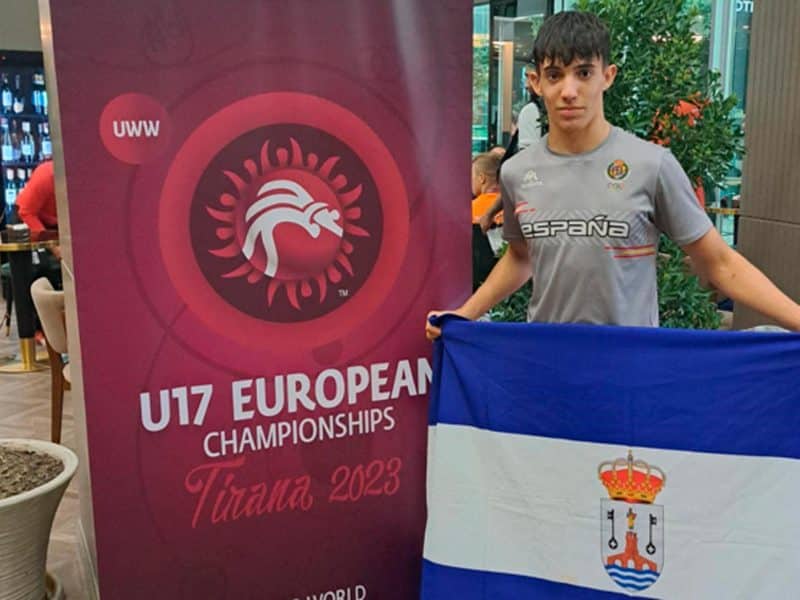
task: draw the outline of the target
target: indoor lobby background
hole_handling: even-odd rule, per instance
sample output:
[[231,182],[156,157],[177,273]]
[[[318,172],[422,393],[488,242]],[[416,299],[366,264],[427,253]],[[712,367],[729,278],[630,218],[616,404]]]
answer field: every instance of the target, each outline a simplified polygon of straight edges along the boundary
[[[800,77],[795,69],[800,57],[800,44],[795,33],[800,30],[800,3],[796,0],[684,0],[699,7],[703,16],[698,22],[697,39],[707,54],[709,68],[720,71],[725,92],[739,98],[735,117],[745,128],[745,155],[733,160],[724,186],[711,191],[706,206],[718,210],[714,220],[723,237],[762,270],[792,298],[800,299],[800,273],[793,262],[800,253],[800,174],[795,164],[800,153]],[[492,0],[488,2],[476,1],[473,10],[473,47],[472,154],[506,143],[512,133],[516,114],[525,102],[524,72],[537,28],[548,14],[573,7],[574,0]],[[58,542],[51,545],[50,566],[73,590],[72,598],[90,597],[92,557],[87,554],[74,531],[79,520],[91,523],[91,505],[78,507],[78,496],[90,496],[88,476],[83,469],[72,485],[57,521]],[[37,0],[0,0],[0,51],[41,52]],[[81,411],[80,403],[65,402],[65,443],[74,447],[85,465],[85,431],[72,431],[73,410]],[[748,310],[736,308],[733,326],[738,329],[764,323],[763,319]],[[27,393],[16,380],[0,380],[0,400]],[[50,423],[38,422],[30,431],[46,438]],[[0,422],[1,437],[9,437],[18,426]],[[47,374],[34,374],[43,382],[39,389],[49,395]],[[464,147],[464,160],[470,160]],[[92,536],[91,530],[80,535]]]

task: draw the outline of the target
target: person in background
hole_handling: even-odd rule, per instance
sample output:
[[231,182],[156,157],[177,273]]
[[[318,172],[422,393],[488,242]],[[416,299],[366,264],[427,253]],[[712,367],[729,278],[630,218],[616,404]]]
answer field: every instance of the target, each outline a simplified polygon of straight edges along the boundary
[[519,152],[541,140],[541,136],[540,112],[538,104],[538,96],[533,87],[533,78],[535,74],[535,66],[531,64],[525,66],[526,84],[526,89],[529,95],[529,102],[522,107],[517,120],[518,124],[519,137],[518,144]]
[[[53,164],[53,160],[46,160],[38,165],[34,170],[27,184],[17,197],[16,203],[19,217],[29,228],[32,235],[47,230],[54,231],[58,230]],[[55,289],[62,289],[62,283],[60,265],[61,254],[60,247],[56,246],[47,251],[39,253],[39,265],[34,266],[35,276],[46,276]]]
[[27,224],[32,233],[47,230],[58,230],[58,220],[56,206],[53,165],[53,160],[47,160],[38,165],[34,170],[26,186],[19,194],[16,201],[20,220]]
[[[526,86],[529,96],[529,102],[521,109],[517,120],[518,126],[512,137],[508,146],[503,152],[503,160],[501,164],[517,153],[534,144],[540,140],[542,135],[542,126],[540,120],[539,98],[534,89],[532,83],[535,66],[531,64],[525,66]],[[497,199],[491,204],[487,205],[486,209],[479,219],[479,224],[482,231],[488,234],[495,219],[502,209],[502,198],[498,195]]]
[[[604,92],[613,84],[618,68],[610,62],[610,34],[601,20],[590,12],[566,11],[546,18],[534,42],[535,86],[544,101],[548,113],[549,133],[541,142],[514,156],[503,165],[500,182],[504,211],[504,236],[510,246],[484,283],[463,305],[449,312],[475,320],[534,276],[535,280],[528,310],[528,321],[548,323],[580,323],[650,327],[659,325],[656,273],[656,257],[659,235],[664,232],[688,254],[697,273],[734,301],[747,306],[790,330],[800,331],[800,305],[780,291],[761,271],[725,243],[698,202],[690,181],[671,151],[611,125],[604,114]],[[430,311],[425,324],[426,337],[433,341],[442,331],[429,320],[443,311]]]
[[[473,291],[485,280],[497,261],[495,257],[496,250],[488,237],[481,229],[479,222],[480,218],[499,196],[497,176],[501,162],[501,157],[492,151],[477,155],[473,160],[471,172],[471,188],[473,197],[472,206],[472,247]],[[502,215],[495,222],[494,229],[489,229],[489,235],[496,237],[495,244],[501,244],[500,231],[497,225],[502,224]]]

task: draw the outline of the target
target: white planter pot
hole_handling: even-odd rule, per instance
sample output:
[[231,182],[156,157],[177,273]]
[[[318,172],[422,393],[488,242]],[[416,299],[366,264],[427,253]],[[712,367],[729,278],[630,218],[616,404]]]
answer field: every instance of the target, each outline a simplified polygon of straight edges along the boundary
[[41,600],[46,597],[46,581],[45,574],[47,550],[54,515],[63,494],[78,465],[78,458],[69,448],[49,442],[26,439],[0,439],[0,446],[48,454],[61,460],[64,465],[63,471],[53,479],[34,489],[0,500],[0,600]]

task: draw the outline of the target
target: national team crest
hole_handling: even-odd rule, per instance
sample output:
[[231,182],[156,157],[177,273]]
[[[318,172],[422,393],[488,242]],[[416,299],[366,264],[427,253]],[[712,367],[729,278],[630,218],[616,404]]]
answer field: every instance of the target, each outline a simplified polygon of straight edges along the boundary
[[621,159],[617,159],[608,165],[607,170],[608,177],[618,181],[626,178],[629,172],[629,168],[626,162]]
[[604,568],[615,583],[627,590],[637,592],[650,587],[660,576],[664,562],[664,508],[653,503],[657,495],[665,485],[666,476],[662,470],[642,460],[634,460],[631,450],[627,457],[601,463],[598,468],[599,479],[608,491],[609,499],[601,500],[601,555]]

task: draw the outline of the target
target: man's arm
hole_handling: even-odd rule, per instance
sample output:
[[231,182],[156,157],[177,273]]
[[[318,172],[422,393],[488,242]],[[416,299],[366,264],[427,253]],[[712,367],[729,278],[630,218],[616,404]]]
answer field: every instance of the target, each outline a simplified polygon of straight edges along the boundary
[[492,205],[488,208],[480,218],[479,223],[482,232],[485,234],[491,227],[497,214],[503,209],[503,202],[502,195],[499,194]]
[[698,240],[686,245],[683,249],[691,259],[698,274],[707,279],[717,288],[736,302],[740,302],[785,327],[795,331],[800,331],[800,306],[783,293],[758,269],[740,254],[727,245],[714,228]]
[[[499,302],[507,297],[522,286],[532,275],[527,246],[524,240],[511,240],[505,253],[495,266],[486,280],[462,306],[453,311],[432,311],[428,313],[428,317],[448,312],[473,320],[478,318]],[[440,328],[433,326],[426,317],[425,331],[427,339],[432,340],[438,338],[441,334]]]

